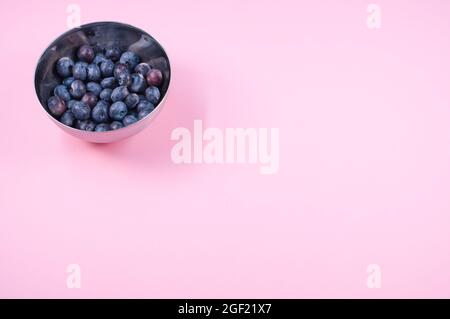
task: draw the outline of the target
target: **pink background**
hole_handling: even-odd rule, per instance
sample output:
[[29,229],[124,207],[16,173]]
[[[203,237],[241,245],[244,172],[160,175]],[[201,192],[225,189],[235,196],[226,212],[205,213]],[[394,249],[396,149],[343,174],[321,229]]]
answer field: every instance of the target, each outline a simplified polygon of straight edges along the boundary
[[[106,20],[124,21],[148,31],[166,47],[172,61],[173,81],[166,107],[149,128],[129,140],[105,146],[88,144],[65,134],[47,119],[35,97],[33,82],[35,64],[40,54],[53,39],[66,30],[66,7],[70,1],[0,1],[0,99],[0,297],[84,297],[213,298],[217,297],[292,298],[315,297],[450,297],[450,105],[450,1],[377,1],[382,10],[382,29],[372,31],[366,25],[368,1],[261,1],[179,1],[171,0],[121,1],[79,1],[83,23]],[[172,129],[180,127],[192,128],[194,119],[202,119],[204,127],[270,127],[280,128],[280,168],[276,175],[260,175],[258,165],[175,165],[170,157]],[[382,269],[382,288],[366,288],[366,267],[374,262]],[[81,265],[81,289],[66,288],[66,265],[73,263]]]

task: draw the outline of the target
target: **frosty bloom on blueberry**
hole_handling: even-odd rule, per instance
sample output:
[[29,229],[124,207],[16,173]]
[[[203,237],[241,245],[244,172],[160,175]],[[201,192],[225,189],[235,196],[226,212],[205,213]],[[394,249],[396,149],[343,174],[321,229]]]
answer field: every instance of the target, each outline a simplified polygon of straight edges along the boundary
[[151,67],[147,62],[141,62],[141,58],[136,53],[127,50],[123,51],[116,47],[110,47],[103,49],[86,44],[78,48],[74,56],[62,57],[55,62],[55,72],[60,77],[60,81],[53,89],[53,95],[48,98],[47,107],[50,113],[64,125],[87,131],[103,132],[120,129],[135,123],[152,112],[160,100],[160,86],[163,80],[162,71]]

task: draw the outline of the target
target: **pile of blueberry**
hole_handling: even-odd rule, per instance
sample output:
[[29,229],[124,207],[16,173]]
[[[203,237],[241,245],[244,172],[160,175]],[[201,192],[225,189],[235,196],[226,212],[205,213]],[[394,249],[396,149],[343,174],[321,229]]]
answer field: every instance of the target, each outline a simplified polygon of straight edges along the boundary
[[140,57],[131,51],[122,52],[119,48],[114,47],[105,49],[103,53],[95,53],[93,48],[88,45],[83,45],[78,49],[77,54],[78,61],[74,61],[68,57],[63,57],[56,62],[56,72],[62,77],[62,82],[54,88],[53,95],[49,98],[47,103],[48,109],[52,115],[65,125],[77,128],[81,130],[103,132],[101,131],[115,130],[134,123],[146,116],[154,109],[160,98],[160,92],[159,88],[162,83],[163,76],[161,71],[151,67],[146,63],[140,63]]

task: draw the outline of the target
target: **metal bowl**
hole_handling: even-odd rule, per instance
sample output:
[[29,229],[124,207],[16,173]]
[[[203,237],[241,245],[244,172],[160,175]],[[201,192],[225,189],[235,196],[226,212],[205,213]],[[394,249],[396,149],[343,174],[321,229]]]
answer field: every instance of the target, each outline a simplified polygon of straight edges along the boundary
[[[70,30],[58,37],[44,52],[38,62],[35,73],[35,88],[38,99],[43,109],[54,123],[64,131],[76,137],[89,142],[106,143],[118,141],[136,134],[148,125],[160,111],[165,101],[170,82],[171,74],[169,59],[164,49],[154,38],[144,31],[130,25],[116,22],[97,22],[84,25]],[[55,66],[58,59],[65,56],[75,58],[77,49],[84,44],[89,44],[93,47],[95,52],[101,52],[105,47],[115,46],[132,51],[139,55],[142,61],[153,67],[161,70],[163,74],[163,82],[160,87],[161,97],[159,102],[151,113],[135,123],[120,129],[103,132],[85,131],[70,127],[65,125],[52,116],[47,107],[47,100],[52,95],[54,87],[61,83],[61,77],[56,73]]]

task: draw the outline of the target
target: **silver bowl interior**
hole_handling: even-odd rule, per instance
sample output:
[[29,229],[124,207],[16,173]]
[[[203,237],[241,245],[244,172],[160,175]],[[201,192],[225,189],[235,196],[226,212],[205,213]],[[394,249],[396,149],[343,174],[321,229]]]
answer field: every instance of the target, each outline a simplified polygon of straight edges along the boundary
[[169,84],[171,74],[169,60],[167,55],[163,48],[154,38],[144,31],[130,25],[114,22],[97,22],[78,27],[68,31],[57,38],[43,53],[38,62],[35,74],[35,87],[38,99],[49,115],[50,113],[47,108],[47,100],[52,95],[54,87],[61,83],[62,79],[56,72],[56,62],[59,58],[67,56],[74,59],[78,48],[84,44],[89,44],[93,47],[95,52],[101,52],[108,47],[116,47],[134,52],[140,56],[141,62],[145,62],[154,68],[160,69],[163,74],[163,83],[160,88],[161,96],[160,101],[164,100]]

